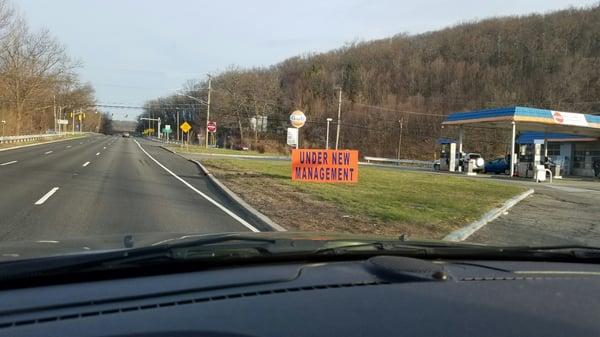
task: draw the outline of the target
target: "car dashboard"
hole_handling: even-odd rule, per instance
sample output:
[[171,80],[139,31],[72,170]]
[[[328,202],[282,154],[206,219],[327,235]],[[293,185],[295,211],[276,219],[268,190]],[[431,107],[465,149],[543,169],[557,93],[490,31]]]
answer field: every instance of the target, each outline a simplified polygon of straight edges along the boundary
[[391,256],[380,256],[375,258],[332,262],[293,262],[231,267],[189,272],[97,281],[77,282],[0,291],[0,336],[315,336],[591,336],[600,334],[600,300],[600,269],[597,265],[550,262],[475,261],[427,261]]

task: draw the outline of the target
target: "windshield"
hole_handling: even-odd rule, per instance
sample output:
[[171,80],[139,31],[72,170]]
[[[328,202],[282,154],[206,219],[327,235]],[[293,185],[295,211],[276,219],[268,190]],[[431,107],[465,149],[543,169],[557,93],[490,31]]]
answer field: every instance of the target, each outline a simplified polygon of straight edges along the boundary
[[[389,240],[480,244],[486,246],[551,246],[600,247],[600,7],[596,1],[534,1],[507,7],[503,1],[441,3],[437,1],[390,2],[338,1],[273,2],[101,1],[0,0],[0,260],[7,261],[53,256],[86,255],[188,242],[193,238],[229,233],[253,235],[242,243],[248,256],[260,254],[247,246],[268,246],[269,238],[293,238],[304,232],[303,240],[345,240],[384,237]],[[233,243],[211,237],[211,248]],[[271,251],[291,250],[295,245],[277,244]],[[304,251],[324,249],[304,243]]]

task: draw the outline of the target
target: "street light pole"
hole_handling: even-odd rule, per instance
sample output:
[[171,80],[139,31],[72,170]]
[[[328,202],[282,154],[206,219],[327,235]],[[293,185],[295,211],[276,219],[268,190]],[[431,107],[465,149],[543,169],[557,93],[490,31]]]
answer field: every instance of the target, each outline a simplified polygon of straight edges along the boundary
[[335,145],[335,149],[338,150],[339,141],[340,131],[341,115],[342,95],[342,88],[340,87],[338,87],[339,92],[338,96],[338,107],[337,124],[336,141]]
[[208,130],[208,126],[210,118],[210,110],[211,90],[212,90],[211,83],[212,77],[209,73],[208,76],[208,88],[207,107],[207,115],[205,131],[205,148],[208,148],[208,137],[209,133]]
[[334,119],[330,118],[327,118],[326,121],[327,121],[327,125],[326,132],[327,132],[326,137],[326,149],[329,149],[329,138],[330,122]]

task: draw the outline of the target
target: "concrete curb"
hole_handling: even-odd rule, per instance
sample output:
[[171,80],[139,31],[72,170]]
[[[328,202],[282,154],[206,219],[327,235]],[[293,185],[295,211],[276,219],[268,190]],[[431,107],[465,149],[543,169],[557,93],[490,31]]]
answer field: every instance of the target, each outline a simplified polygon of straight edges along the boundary
[[456,242],[463,241],[490,222],[492,221],[508,210],[527,197],[534,193],[534,189],[530,189],[506,201],[501,207],[492,209],[486,213],[478,220],[462,228],[452,232],[445,236],[442,240]]
[[190,159],[162,145],[160,147],[189,161],[197,165],[204,174],[208,177],[209,181],[229,199],[235,203],[257,222],[276,231],[286,231],[286,229],[273,221],[265,215],[254,208],[227,187],[210,173],[198,160]]

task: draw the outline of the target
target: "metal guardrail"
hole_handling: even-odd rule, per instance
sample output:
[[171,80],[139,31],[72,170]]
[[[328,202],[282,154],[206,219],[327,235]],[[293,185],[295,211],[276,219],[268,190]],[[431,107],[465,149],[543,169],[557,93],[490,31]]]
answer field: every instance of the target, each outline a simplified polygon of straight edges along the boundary
[[371,157],[365,156],[364,159],[367,163],[375,162],[378,163],[389,163],[399,165],[424,167],[433,168],[434,161],[411,160],[405,159],[396,159],[376,157]]
[[0,137],[0,144],[9,143],[15,143],[32,141],[45,139],[49,139],[55,137],[60,137],[65,135],[63,134],[41,134],[39,135],[30,135],[10,136],[6,136]]

